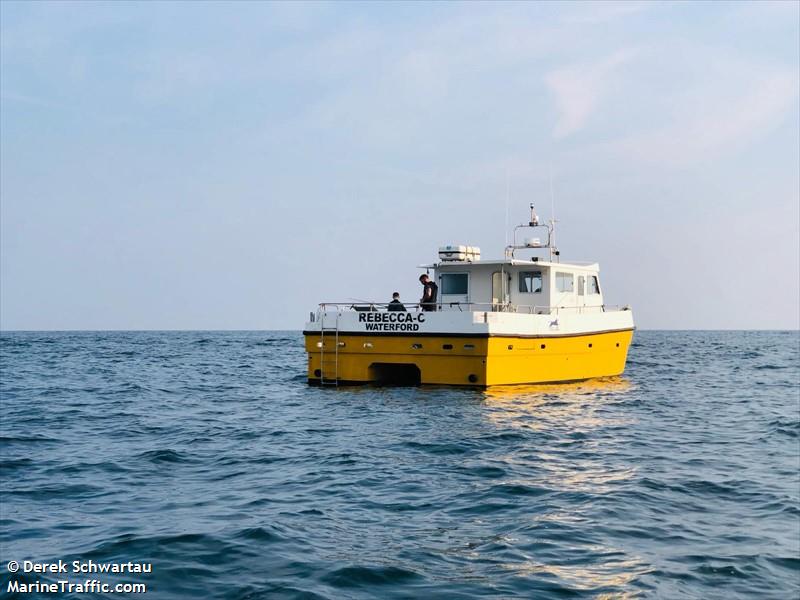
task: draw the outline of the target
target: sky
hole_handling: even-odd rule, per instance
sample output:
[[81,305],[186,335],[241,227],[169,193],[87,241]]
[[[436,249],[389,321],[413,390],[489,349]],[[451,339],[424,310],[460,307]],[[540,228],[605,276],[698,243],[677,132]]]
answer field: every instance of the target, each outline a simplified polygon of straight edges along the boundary
[[531,201],[544,219],[551,216],[551,181],[561,259],[599,261],[606,302],[632,305],[637,326],[646,329],[798,329],[800,323],[800,2],[339,3],[0,2],[0,329],[300,329],[320,301],[389,300],[394,290],[412,302],[420,297],[417,265],[435,260],[440,244],[479,245],[485,258],[501,258],[506,237],[506,202],[511,225],[526,221]]

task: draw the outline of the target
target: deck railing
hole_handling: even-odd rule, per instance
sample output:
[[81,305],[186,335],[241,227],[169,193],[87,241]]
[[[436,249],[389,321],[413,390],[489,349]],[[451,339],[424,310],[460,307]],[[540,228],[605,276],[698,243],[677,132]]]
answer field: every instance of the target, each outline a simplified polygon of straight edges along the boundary
[[[437,302],[435,311],[486,312],[506,312],[506,313],[555,315],[565,312],[571,314],[581,314],[591,312],[595,312],[599,309],[603,312],[610,312],[631,310],[630,306],[610,305],[576,306],[547,306],[489,303],[453,302]],[[325,302],[320,304],[317,313],[333,311],[342,312],[349,310],[356,311],[387,311],[389,303],[367,302]],[[420,311],[422,308],[420,303],[402,303],[407,311]]]

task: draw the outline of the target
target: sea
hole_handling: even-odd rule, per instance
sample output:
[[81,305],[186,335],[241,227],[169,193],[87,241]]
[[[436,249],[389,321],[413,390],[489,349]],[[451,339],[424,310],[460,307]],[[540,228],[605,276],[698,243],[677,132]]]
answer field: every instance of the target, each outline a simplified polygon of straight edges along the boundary
[[698,598],[800,598],[800,336],[799,332],[707,331],[636,331],[624,376],[582,383],[478,389],[443,387],[309,387],[302,335],[298,332],[3,332],[0,337],[0,598],[113,598],[137,583],[140,598],[259,599]]

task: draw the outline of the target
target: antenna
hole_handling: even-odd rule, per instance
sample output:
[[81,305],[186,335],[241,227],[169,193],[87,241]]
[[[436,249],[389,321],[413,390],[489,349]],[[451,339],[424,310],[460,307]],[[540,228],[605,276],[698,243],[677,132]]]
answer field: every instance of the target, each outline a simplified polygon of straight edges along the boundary
[[508,170],[506,170],[506,185],[505,208],[505,225],[504,229],[505,241],[505,247],[507,247],[509,243],[508,237],[509,227],[509,186],[510,188]]
[[549,246],[550,260],[552,261],[554,250],[557,257],[561,255],[555,247],[555,224],[556,222],[554,205],[555,207],[554,195],[553,174],[552,163],[549,164],[549,181],[551,205],[551,213],[549,241]]

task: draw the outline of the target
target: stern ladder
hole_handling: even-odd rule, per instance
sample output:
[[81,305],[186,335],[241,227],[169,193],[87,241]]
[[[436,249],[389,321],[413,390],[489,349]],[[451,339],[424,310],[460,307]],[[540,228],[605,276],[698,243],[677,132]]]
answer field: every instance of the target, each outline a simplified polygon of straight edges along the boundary
[[[321,314],[320,323],[320,384],[338,386],[338,359],[339,337],[339,311],[336,312],[335,322],[333,327],[326,327],[325,318],[325,311],[323,310]],[[333,354],[329,351],[326,355],[325,348],[325,343],[326,331],[329,337],[333,336]]]

